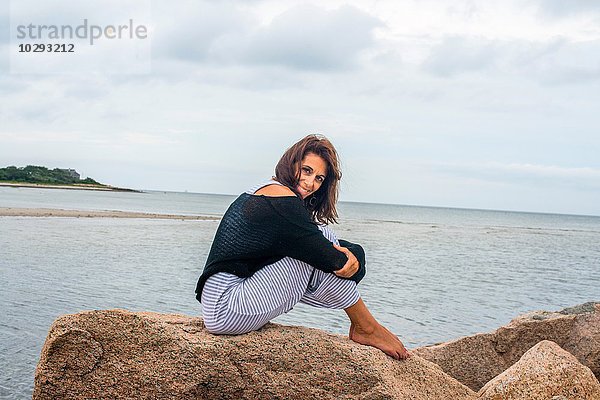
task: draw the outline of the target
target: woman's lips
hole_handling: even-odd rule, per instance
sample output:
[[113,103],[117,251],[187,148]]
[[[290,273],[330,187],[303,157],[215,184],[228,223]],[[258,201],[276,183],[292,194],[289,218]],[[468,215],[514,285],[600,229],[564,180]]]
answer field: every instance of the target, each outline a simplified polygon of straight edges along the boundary
[[312,191],[309,191],[299,186],[298,185],[298,190],[304,197],[308,196],[311,192]]

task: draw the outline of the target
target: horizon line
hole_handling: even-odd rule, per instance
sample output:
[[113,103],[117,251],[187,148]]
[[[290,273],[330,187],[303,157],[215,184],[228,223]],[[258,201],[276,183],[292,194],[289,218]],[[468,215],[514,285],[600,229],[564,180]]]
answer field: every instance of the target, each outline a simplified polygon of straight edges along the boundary
[[[431,208],[446,209],[470,211],[504,212],[528,214],[555,215],[567,216],[600,218],[600,214],[581,214],[560,212],[540,211],[514,210],[504,209],[482,208],[461,207],[453,206],[427,205],[392,203],[369,201],[343,200],[340,199],[339,202],[348,203],[370,204],[379,205],[411,207],[422,208]],[[167,190],[145,189],[135,189],[144,192],[157,192],[191,194],[226,196],[235,197],[240,195],[238,194],[212,193],[205,192],[183,191]]]

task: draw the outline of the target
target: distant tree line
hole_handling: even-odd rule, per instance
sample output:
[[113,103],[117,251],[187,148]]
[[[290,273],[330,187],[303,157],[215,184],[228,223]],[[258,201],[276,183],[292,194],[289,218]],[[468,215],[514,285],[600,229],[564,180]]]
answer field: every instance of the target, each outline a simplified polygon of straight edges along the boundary
[[29,165],[25,167],[19,167],[11,166],[4,168],[0,168],[0,181],[49,184],[89,184],[102,185],[91,178],[87,178],[82,180],[78,177],[74,177],[68,170],[56,168],[51,170],[45,167]]

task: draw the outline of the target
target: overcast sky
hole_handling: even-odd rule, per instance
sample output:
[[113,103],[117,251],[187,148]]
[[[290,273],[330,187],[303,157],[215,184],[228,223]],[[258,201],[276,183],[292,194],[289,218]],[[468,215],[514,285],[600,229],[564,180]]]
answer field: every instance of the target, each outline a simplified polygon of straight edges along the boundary
[[11,72],[8,53],[15,44],[8,1],[1,1],[0,71],[0,166],[32,164],[76,169],[83,175],[111,185],[144,189],[236,194],[272,175],[275,164],[286,147],[310,132],[324,134],[337,146],[343,163],[342,200],[404,204],[600,215],[600,0],[391,1],[165,1],[139,2],[141,8],[135,11],[106,2],[58,1],[51,7],[31,9],[31,20],[46,22],[57,20],[78,23],[83,19],[119,22],[142,14],[150,29],[151,59],[149,73],[70,73],[67,64],[62,74],[23,74]]

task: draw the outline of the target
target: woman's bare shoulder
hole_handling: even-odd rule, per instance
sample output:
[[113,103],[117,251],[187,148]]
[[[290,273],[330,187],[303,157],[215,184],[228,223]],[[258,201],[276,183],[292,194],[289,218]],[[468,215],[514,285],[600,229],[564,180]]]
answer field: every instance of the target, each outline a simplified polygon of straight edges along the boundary
[[255,191],[255,195],[261,195],[271,197],[275,197],[296,196],[294,192],[290,189],[288,187],[277,184],[272,184],[262,188],[256,192]]

